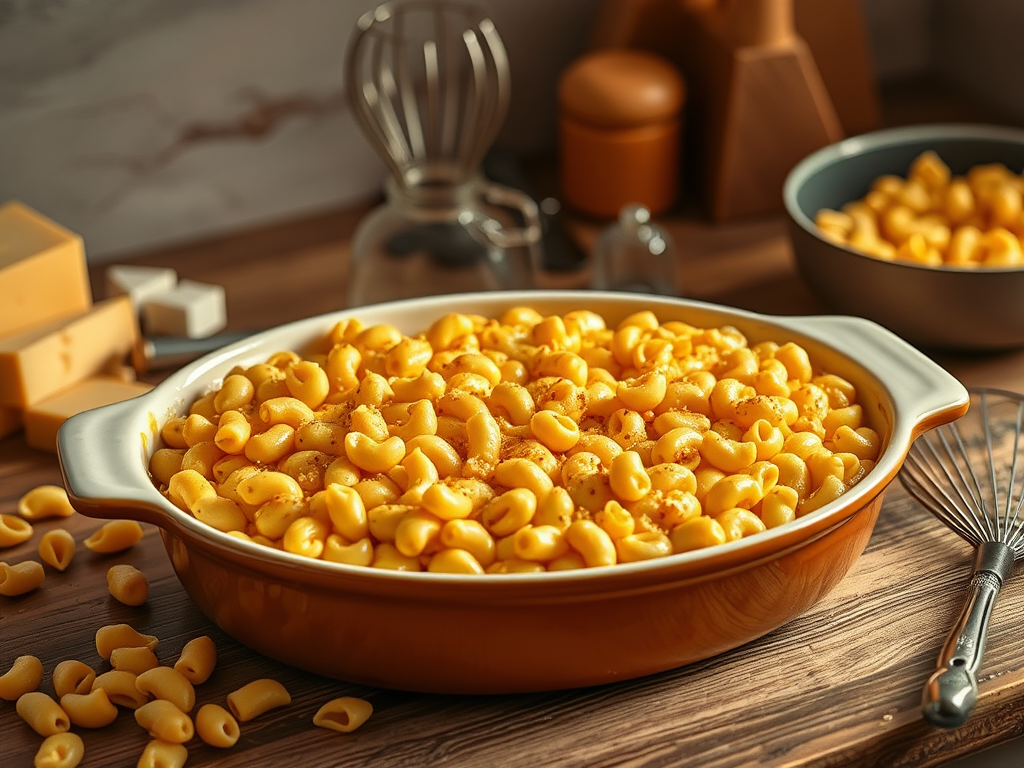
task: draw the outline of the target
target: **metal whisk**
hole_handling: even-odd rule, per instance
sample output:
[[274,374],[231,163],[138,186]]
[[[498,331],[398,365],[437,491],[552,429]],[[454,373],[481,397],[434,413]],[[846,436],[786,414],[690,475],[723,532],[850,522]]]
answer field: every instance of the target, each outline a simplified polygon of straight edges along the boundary
[[453,0],[409,0],[403,3],[385,3],[360,17],[346,65],[348,94],[355,116],[400,185],[420,183],[419,174],[435,172],[438,166],[457,176],[446,181],[458,183],[476,174],[507,113],[510,91],[510,74],[506,51],[492,21],[475,4]]
[[942,727],[957,727],[966,721],[977,699],[977,673],[981,664],[988,624],[999,591],[1012,572],[1015,561],[1024,558],[1024,412],[1024,395],[993,389],[971,389],[971,402],[967,413],[961,419],[935,429],[917,439],[910,450],[899,478],[906,489],[940,520],[976,548],[973,575],[969,585],[965,605],[938,658],[937,670],[929,677],[922,694],[922,712],[928,721]]
[[385,3],[359,17],[350,45],[346,68],[349,102],[361,127],[391,172],[385,186],[386,202],[364,218],[353,236],[346,301],[347,306],[411,297],[438,290],[449,292],[531,288],[540,254],[541,227],[537,203],[521,191],[484,179],[480,165],[501,127],[509,105],[510,79],[508,58],[492,21],[478,5],[460,0],[406,0],[400,3]]

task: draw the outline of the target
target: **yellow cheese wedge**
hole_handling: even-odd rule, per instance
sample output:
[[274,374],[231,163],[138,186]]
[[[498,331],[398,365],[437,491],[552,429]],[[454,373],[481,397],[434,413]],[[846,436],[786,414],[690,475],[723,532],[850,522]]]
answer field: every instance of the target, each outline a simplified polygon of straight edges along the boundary
[[58,318],[64,317],[87,310],[92,302],[90,284],[82,238],[18,201],[9,201],[0,206],[0,323],[0,336],[11,335]]
[[0,406],[0,439],[17,432],[22,427],[22,414],[20,410],[12,407],[4,406]]
[[23,416],[26,443],[30,446],[42,450],[56,452],[58,430],[67,419],[81,412],[131,398],[149,391],[153,386],[142,382],[126,381],[114,377],[101,376],[86,379],[25,410]]
[[98,302],[89,310],[69,318],[61,319],[19,334],[0,338],[0,405],[24,408],[35,404],[84,379],[107,370],[112,362],[126,359],[139,338],[138,321],[130,299],[124,296]]

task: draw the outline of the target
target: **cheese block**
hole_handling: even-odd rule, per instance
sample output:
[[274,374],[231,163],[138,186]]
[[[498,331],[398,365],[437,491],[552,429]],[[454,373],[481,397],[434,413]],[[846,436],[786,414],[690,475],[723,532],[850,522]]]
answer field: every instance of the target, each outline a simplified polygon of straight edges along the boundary
[[172,290],[177,286],[178,278],[176,271],[172,268],[131,265],[112,265],[105,270],[107,298],[124,295],[128,296],[139,313],[146,300],[162,292]]
[[18,333],[49,321],[82,312],[92,305],[91,291],[82,237],[17,201],[9,201],[0,206],[0,323],[0,337]]
[[105,300],[97,303],[87,311],[68,318],[57,320],[22,333],[0,338],[0,405],[24,408],[33,405],[82,380],[108,369],[113,362],[126,360],[139,338],[138,321],[129,298],[125,296]]
[[5,406],[0,406],[0,439],[12,434],[21,429],[22,423],[22,414],[20,410],[16,408]]
[[145,300],[142,309],[142,325],[147,335],[161,335],[190,338],[204,338],[224,329],[227,321],[226,298],[224,286],[183,279],[171,290],[158,293]]
[[129,399],[149,391],[152,385],[134,381],[128,382],[114,377],[98,376],[86,379],[26,409],[23,414],[26,443],[33,448],[56,452],[58,430],[68,418],[84,411]]

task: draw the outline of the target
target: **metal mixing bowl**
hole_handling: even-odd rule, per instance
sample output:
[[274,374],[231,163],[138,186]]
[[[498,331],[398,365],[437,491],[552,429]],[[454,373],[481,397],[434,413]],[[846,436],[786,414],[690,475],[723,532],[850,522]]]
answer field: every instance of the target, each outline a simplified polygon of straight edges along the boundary
[[[870,537],[886,487],[896,476],[913,441],[921,432],[961,416],[969,403],[966,389],[931,360],[876,324],[852,317],[774,318],[698,302],[633,294],[551,290],[443,296],[384,304],[310,318],[255,335],[184,367],[144,396],[71,417],[59,432],[59,456],[66,486],[76,510],[91,517],[135,519],[158,526],[175,572],[197,606],[227,633],[262,654],[322,675],[383,687],[432,692],[493,693],[563,689],[634,678],[705,659],[758,638],[801,614],[836,585],[859,556]],[[148,459],[158,444],[159,425],[215,386],[235,365],[250,365],[284,349],[300,350],[352,314],[368,324],[389,322],[405,333],[419,332],[446,312],[463,312],[495,317],[506,309],[525,304],[548,316],[585,308],[600,313],[611,326],[637,310],[653,310],[662,322],[678,319],[700,327],[736,326],[752,344],[766,340],[803,344],[816,364],[853,382],[871,426],[881,434],[884,446],[875,468],[841,498],[786,525],[735,542],[651,561],[572,571],[483,576],[396,572],[313,560],[233,538],[200,522],[164,498],[148,476]]]
[[911,126],[882,130],[849,138],[812,153],[794,167],[785,181],[783,191],[795,261],[803,278],[832,311],[865,317],[882,324],[917,346],[946,350],[1001,350],[1024,346],[1024,268],[990,268],[930,267],[904,262],[882,260],[832,242],[820,234],[813,220],[821,208],[839,209],[845,204],[864,197],[873,181],[886,173],[905,177],[913,160],[926,150],[934,150],[956,175],[961,175],[974,165],[1000,162],[1018,174],[1024,166],[1024,130],[996,126],[948,124]]

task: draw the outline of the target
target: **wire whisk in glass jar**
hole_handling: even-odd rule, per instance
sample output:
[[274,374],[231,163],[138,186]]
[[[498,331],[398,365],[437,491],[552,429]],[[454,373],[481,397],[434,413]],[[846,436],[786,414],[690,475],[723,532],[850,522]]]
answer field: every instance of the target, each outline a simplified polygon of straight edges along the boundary
[[536,203],[522,192],[483,179],[479,168],[504,119],[508,106],[510,77],[506,52],[491,20],[474,4],[441,0],[396,4],[386,3],[360,17],[347,56],[348,95],[353,112],[390,172],[385,184],[385,202],[361,220],[353,239],[345,305],[350,307],[431,294],[533,287],[539,256],[541,228]]

